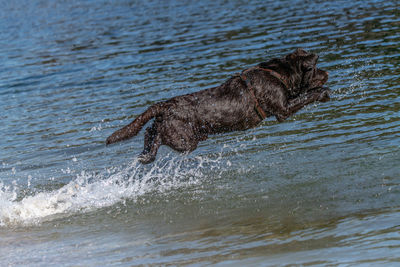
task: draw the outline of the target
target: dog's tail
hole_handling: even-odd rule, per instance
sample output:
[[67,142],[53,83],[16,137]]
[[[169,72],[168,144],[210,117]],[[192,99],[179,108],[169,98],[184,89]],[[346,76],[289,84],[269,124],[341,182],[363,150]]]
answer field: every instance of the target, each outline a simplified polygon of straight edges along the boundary
[[120,129],[116,131],[106,139],[106,145],[110,144],[128,139],[137,135],[142,128],[148,121],[162,113],[164,109],[164,103],[156,103],[148,108],[145,112],[138,116],[134,121]]

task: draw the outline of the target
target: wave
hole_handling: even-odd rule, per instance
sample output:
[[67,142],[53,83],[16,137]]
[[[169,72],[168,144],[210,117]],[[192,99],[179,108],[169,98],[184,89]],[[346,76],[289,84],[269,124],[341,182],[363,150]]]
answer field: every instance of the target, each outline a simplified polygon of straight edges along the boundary
[[207,171],[219,168],[221,156],[215,159],[199,156],[193,158],[185,157],[171,158],[158,160],[153,166],[143,166],[136,160],[121,169],[113,167],[99,174],[89,173],[83,171],[68,183],[55,190],[39,192],[32,195],[19,196],[17,186],[6,186],[0,182],[0,227],[15,226],[27,226],[36,225],[62,217],[70,216],[74,214],[87,212],[102,208],[108,207],[127,200],[136,201],[139,197],[151,192],[166,193],[172,189],[191,186],[203,181]]

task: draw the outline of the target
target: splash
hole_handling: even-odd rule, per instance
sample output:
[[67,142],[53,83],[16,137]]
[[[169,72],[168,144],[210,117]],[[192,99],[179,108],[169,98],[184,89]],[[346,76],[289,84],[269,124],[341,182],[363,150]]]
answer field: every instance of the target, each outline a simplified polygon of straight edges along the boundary
[[175,188],[185,187],[197,184],[204,179],[204,171],[219,168],[220,157],[216,159],[200,157],[192,158],[183,158],[164,160],[159,161],[151,167],[146,167],[135,161],[121,170],[114,168],[109,169],[101,174],[91,174],[83,171],[67,184],[56,190],[40,192],[31,196],[19,197],[16,189],[0,183],[0,226],[22,226],[35,225],[58,218],[111,206],[126,200],[135,200],[146,193],[155,192],[164,193]]
[[352,98],[357,97],[357,99],[361,99],[365,98],[366,90],[367,92],[367,87],[368,73],[373,70],[377,66],[370,60],[366,60],[362,58],[356,58],[346,60],[345,62],[348,67],[347,69],[343,70],[345,77],[349,77],[349,80],[344,79],[342,80],[343,84],[341,84],[339,89],[335,90],[336,99],[340,100],[350,97]]

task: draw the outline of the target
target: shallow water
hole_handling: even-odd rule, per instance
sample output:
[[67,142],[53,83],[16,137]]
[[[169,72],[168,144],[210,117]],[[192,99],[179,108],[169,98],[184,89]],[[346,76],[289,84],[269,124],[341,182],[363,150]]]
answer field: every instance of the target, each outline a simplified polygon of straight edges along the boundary
[[[29,265],[201,265],[354,265],[399,264],[400,260],[400,87],[399,78],[400,48],[400,5],[395,1],[249,1],[121,1],[117,3],[104,1],[68,1],[12,2],[3,3],[0,12],[0,100],[2,110],[0,117],[0,266]],[[272,57],[279,57],[292,51],[299,46],[320,54],[319,66],[330,72],[329,87],[333,90],[332,101],[309,106],[281,124],[271,118],[252,130],[212,136],[190,155],[183,156],[163,146],[154,165],[141,166],[136,159],[143,145],[143,133],[129,141],[107,147],[103,143],[109,134],[132,120],[152,103],[220,84],[234,73]]]

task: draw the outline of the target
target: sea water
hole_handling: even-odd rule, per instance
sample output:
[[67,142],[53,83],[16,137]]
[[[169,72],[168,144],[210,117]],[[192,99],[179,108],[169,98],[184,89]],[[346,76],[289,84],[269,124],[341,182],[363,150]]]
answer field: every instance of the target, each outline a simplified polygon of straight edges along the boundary
[[[400,261],[400,149],[400,72],[400,5],[395,1],[287,1],[11,1],[2,3],[0,11],[0,134],[0,266],[192,265],[267,266],[276,265],[397,265]],[[260,62],[292,52],[299,47],[320,54],[318,66],[330,73],[327,85],[332,89],[331,102],[309,105],[281,124],[271,117],[254,129],[211,136],[191,154],[182,155],[166,147],[161,148],[154,163],[143,166],[135,159],[143,147],[143,131],[131,140],[105,147],[105,139],[114,131],[131,121],[153,103],[221,84],[233,74]]]

